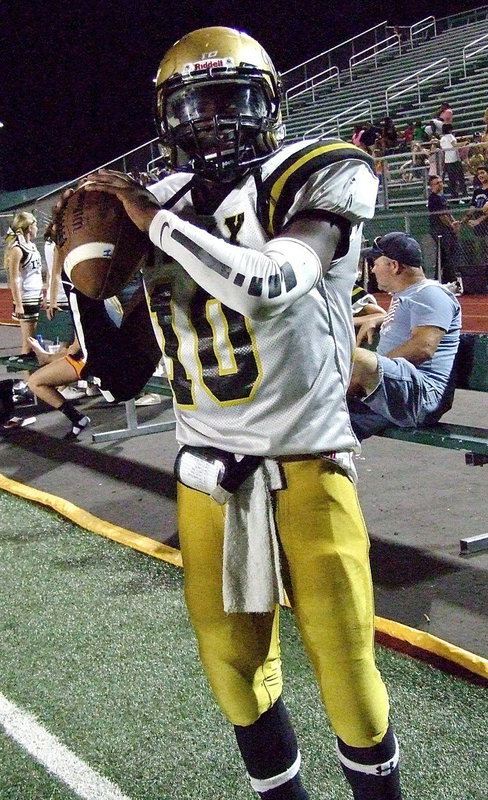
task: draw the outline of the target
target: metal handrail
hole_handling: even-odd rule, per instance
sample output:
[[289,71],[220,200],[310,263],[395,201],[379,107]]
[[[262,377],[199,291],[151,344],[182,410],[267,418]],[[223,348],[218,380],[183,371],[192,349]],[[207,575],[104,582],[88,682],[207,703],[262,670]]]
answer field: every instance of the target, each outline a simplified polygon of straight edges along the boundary
[[[387,116],[390,116],[389,109],[389,95],[390,91],[398,86],[408,82],[408,85],[402,90],[391,95],[390,100],[400,96],[406,93],[412,89],[417,89],[418,101],[419,106],[421,102],[420,91],[420,85],[427,82],[439,74],[447,70],[449,75],[449,80],[448,87],[452,86],[451,77],[451,70],[450,61],[446,56],[433,62],[425,67],[394,83],[387,87],[385,94],[385,103]],[[433,72],[431,71],[438,63],[447,62],[447,66]],[[426,78],[420,79],[421,75],[427,72],[429,73]]]
[[[372,109],[372,102],[366,99],[359,102],[339,113],[315,125],[303,134],[302,139],[308,138],[309,135],[320,128],[321,130],[321,136],[337,131],[338,136],[340,136],[340,126],[353,122],[359,119],[363,120],[367,118],[367,115],[363,114],[354,114],[353,116],[346,119],[341,123],[339,121],[341,117],[345,116],[359,107],[368,106],[369,112],[369,120],[373,122]],[[325,129],[325,126],[335,121],[337,123],[328,129]]]
[[55,189],[37,198],[35,201],[37,203],[68,188],[91,173],[103,168],[107,167],[116,162],[123,160],[130,155],[149,146],[158,141],[158,137],[150,140],[139,146],[101,165],[89,170],[76,178],[69,181]]
[[447,22],[447,29],[451,28],[456,23],[454,22],[460,19],[462,20],[467,19],[466,24],[470,24],[474,20],[475,24],[480,19],[486,19],[488,16],[488,6],[485,4],[474,9],[471,9],[452,14],[437,19],[437,25],[445,26]]
[[[349,39],[334,46],[323,52],[304,61],[297,65],[286,70],[281,73],[282,77],[289,74],[294,71],[306,66],[312,62],[329,55],[332,52],[349,44],[371,32],[387,24],[387,20],[384,21],[354,36]],[[305,74],[306,76],[306,69]]]
[[[379,54],[393,47],[398,47],[399,53],[401,53],[401,38],[399,34],[394,34],[379,42],[350,57],[349,62],[349,70],[351,83],[353,80],[353,76],[352,71],[353,67],[374,58],[376,69],[378,65],[377,58]],[[365,53],[370,53],[368,52],[373,51],[372,53],[356,61],[360,56],[364,56]],[[389,44],[386,42],[392,42]]]
[[434,38],[437,35],[436,22],[435,18],[433,16],[429,16],[413,24],[410,28],[410,41],[412,49],[414,45],[414,38],[430,28],[433,27],[434,31]]
[[146,172],[151,175],[153,167],[157,164],[157,163],[162,161],[164,164],[166,161],[166,157],[164,154],[160,154],[160,155],[152,159],[147,163],[146,168]]
[[[311,91],[312,97],[312,101],[315,101],[315,95],[314,90],[329,81],[336,79],[337,88],[340,88],[340,81],[339,70],[335,65],[315,75],[311,78],[307,79],[285,91],[285,98],[286,114],[289,115],[289,101],[307,93]],[[316,79],[321,77],[329,72],[328,76],[317,82]],[[306,87],[292,95],[293,91],[303,86]]]
[[468,43],[463,49],[463,63],[464,77],[467,78],[467,59],[475,57],[478,53],[482,52],[488,48],[488,42],[483,46],[477,49],[472,53],[468,54],[466,51],[471,47],[483,40],[488,39],[488,33],[487,33]]

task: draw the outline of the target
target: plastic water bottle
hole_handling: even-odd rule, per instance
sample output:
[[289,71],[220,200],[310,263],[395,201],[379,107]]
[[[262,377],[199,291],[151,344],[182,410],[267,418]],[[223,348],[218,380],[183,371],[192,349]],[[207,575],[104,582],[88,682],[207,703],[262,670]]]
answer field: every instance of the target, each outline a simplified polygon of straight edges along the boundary
[[35,338],[36,338],[40,346],[44,349],[45,349],[44,340],[42,334],[37,334]]

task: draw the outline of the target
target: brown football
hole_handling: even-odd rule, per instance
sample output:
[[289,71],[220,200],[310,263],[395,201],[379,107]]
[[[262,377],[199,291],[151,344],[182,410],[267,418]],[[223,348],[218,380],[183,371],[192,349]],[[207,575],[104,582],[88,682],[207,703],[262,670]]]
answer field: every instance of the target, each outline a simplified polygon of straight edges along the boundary
[[56,217],[56,241],[64,267],[65,272],[78,290],[92,299],[105,299],[117,294],[131,279],[144,263],[152,247],[148,236],[137,228],[127,215],[122,204],[115,196],[96,191],[90,193],[78,188],[65,202]]

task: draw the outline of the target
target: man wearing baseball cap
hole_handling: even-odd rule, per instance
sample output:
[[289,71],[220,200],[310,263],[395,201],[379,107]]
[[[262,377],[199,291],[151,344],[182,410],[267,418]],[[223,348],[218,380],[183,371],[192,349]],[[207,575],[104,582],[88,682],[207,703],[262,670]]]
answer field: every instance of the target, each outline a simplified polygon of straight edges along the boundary
[[[451,407],[454,393],[454,361],[458,349],[461,324],[461,308],[454,294],[436,281],[427,279],[423,270],[421,248],[414,238],[403,232],[392,232],[375,239],[373,246],[362,254],[374,260],[373,270],[380,290],[392,295],[389,309],[380,329],[379,343],[375,353],[360,347],[356,348],[349,392],[349,406],[352,428],[360,441],[392,425],[411,427],[434,424]],[[369,334],[367,319],[359,334],[359,342]]]

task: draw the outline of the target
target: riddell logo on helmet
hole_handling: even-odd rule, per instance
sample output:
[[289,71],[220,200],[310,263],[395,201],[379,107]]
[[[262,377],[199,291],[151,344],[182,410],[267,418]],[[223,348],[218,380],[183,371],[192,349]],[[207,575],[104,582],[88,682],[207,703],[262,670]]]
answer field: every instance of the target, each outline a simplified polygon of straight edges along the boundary
[[219,58],[209,57],[193,63],[186,64],[183,71],[184,74],[188,74],[195,71],[202,71],[217,68],[234,67],[234,60],[230,57]]
[[217,67],[221,67],[225,66],[224,59],[212,59],[210,60],[202,61],[194,63],[194,70],[203,70],[212,68]]

